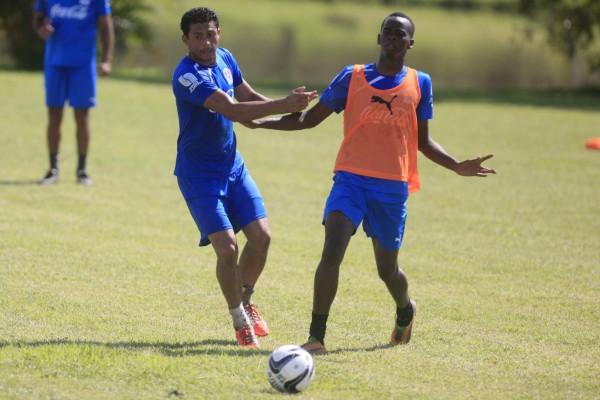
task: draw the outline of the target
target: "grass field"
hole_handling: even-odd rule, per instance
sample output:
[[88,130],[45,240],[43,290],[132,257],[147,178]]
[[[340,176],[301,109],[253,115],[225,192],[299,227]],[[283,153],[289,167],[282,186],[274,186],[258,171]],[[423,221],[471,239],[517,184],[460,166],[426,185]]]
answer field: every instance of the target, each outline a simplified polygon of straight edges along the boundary
[[[322,245],[321,211],[330,186],[331,169],[341,137],[341,116],[333,116],[315,130],[293,133],[237,129],[241,151],[266,200],[273,236],[270,257],[255,297],[273,332],[251,352],[234,346],[233,331],[215,276],[212,249],[196,247],[198,235],[172,175],[178,125],[170,86],[113,79],[99,82],[99,106],[92,114],[93,133],[89,171],[96,185],[84,188],[75,184],[76,157],[71,112],[65,114],[60,183],[46,188],[33,184],[47,169],[44,132],[45,114],[41,74],[0,71],[0,399],[181,399],[281,398],[267,383],[263,368],[269,353],[279,345],[304,342],[309,326],[313,275]],[[411,294],[420,307],[411,345],[391,349],[386,344],[392,327],[394,307],[374,268],[370,243],[360,230],[352,241],[341,271],[340,288],[330,316],[327,344],[331,354],[316,358],[316,379],[300,399],[599,399],[600,153],[583,148],[586,139],[600,136],[600,97],[597,92],[508,92],[487,94],[440,94],[430,132],[448,151],[461,158],[495,153],[489,164],[500,173],[487,179],[461,178],[421,158],[422,191],[409,200],[409,221],[400,260],[411,280]]]

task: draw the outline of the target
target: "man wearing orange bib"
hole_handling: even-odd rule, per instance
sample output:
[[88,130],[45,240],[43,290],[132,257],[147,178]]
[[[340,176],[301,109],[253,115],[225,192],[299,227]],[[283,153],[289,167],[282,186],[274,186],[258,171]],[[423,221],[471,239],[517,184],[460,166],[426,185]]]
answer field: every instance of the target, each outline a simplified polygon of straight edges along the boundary
[[404,66],[406,52],[414,46],[414,23],[406,14],[396,12],[384,19],[377,40],[380,50],[379,60],[374,64],[346,66],[322,94],[319,102],[308,111],[295,113],[272,119],[253,121],[245,126],[284,130],[300,130],[314,127],[334,112],[344,111],[344,138],[338,153],[334,168],[334,183],[326,203],[323,220],[325,228],[325,241],[321,259],[315,274],[312,318],[308,341],[302,347],[314,354],[326,353],[324,341],[328,316],[337,291],[340,266],[351,238],[361,223],[366,234],[372,241],[378,274],[387,287],[396,305],[396,318],[390,341],[393,345],[406,344],[410,341],[416,313],[416,303],[409,298],[407,277],[398,264],[398,255],[402,242],[406,218],[406,204],[409,194],[418,191],[420,186],[417,165],[417,150],[432,161],[463,176],[486,176],[497,171],[481,166],[493,154],[460,162],[449,154],[429,136],[428,122],[433,116],[433,101],[430,75]]

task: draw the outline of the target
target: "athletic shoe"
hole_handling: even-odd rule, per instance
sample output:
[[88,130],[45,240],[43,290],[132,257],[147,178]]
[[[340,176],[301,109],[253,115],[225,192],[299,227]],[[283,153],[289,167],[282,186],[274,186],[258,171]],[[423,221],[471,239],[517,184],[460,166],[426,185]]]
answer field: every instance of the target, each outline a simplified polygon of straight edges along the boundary
[[269,335],[269,329],[265,320],[261,317],[255,304],[249,304],[244,307],[245,311],[251,322],[253,326],[254,332],[258,337],[263,337]]
[[87,185],[92,185],[93,183],[91,179],[87,174],[85,170],[78,170],[77,173],[77,182],[78,184]]
[[311,354],[315,355],[320,354],[324,354],[327,352],[325,347],[323,343],[322,343],[316,338],[312,336],[310,336],[307,342],[301,346],[301,347],[307,351]]
[[38,183],[43,185],[56,183],[58,180],[59,172],[58,174],[58,169],[54,168],[53,168],[49,170],[48,170],[47,174],[42,179],[38,181]]
[[252,327],[245,326],[236,330],[236,335],[237,341],[239,346],[242,346],[248,348],[252,348],[260,346],[252,328]]
[[413,310],[413,316],[410,322],[407,326],[400,326],[396,323],[392,333],[390,341],[392,345],[408,344],[411,338],[411,334],[415,319],[416,315],[416,303],[412,300],[410,300]]

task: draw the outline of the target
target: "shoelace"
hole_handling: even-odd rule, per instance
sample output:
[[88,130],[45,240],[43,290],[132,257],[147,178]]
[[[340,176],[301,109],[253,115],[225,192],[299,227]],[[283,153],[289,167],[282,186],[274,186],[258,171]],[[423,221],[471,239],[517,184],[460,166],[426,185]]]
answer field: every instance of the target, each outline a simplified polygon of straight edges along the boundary
[[258,321],[261,319],[259,315],[256,307],[252,304],[251,304],[246,307],[246,311],[254,322]]
[[250,329],[251,328],[244,327],[246,328],[242,328],[241,333],[241,335],[240,335],[245,345],[246,344],[251,344],[255,342],[255,340]]

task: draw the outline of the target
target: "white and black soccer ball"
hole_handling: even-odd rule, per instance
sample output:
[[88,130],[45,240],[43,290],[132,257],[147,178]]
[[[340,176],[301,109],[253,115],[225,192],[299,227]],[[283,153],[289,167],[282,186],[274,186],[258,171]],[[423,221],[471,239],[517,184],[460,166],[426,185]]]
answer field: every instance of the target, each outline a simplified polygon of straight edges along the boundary
[[274,350],[269,356],[266,368],[267,377],[270,383],[276,390],[286,393],[297,393],[304,390],[309,386],[313,379],[315,374],[315,368],[313,359],[310,353],[296,345],[284,345]]

